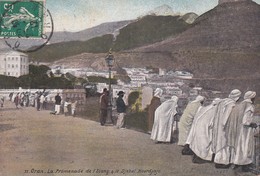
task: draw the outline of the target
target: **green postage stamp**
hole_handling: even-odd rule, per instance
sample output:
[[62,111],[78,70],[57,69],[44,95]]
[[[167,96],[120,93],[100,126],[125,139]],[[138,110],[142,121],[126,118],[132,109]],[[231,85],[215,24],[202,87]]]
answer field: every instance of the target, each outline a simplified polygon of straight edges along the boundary
[[43,20],[44,15],[43,14],[44,2],[42,1],[0,1],[0,25],[1,23],[0,30],[0,37],[5,38],[30,38],[38,38],[42,37],[43,31],[43,24],[44,18]]

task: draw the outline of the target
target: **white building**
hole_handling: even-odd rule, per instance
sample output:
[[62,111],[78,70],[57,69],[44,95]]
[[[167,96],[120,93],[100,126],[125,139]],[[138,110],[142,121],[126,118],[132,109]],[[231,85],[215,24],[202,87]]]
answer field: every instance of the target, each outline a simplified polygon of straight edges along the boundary
[[2,75],[18,77],[24,75],[29,74],[29,60],[28,55],[25,54],[20,52],[14,51],[10,51],[8,52],[4,52],[0,53],[0,74]]

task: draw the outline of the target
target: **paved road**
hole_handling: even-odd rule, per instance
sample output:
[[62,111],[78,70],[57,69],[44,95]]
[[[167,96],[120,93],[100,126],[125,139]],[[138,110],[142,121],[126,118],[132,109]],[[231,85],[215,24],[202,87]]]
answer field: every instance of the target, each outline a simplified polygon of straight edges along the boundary
[[[149,176],[153,175],[166,176],[200,176],[243,175],[236,173],[231,169],[224,169],[217,170],[212,163],[200,164],[192,164],[190,156],[183,156],[180,154],[181,148],[175,144],[156,144],[149,139],[150,135],[127,129],[123,130],[116,129],[112,126],[100,126],[97,122],[86,120],[80,118],[66,117],[62,115],[52,115],[47,111],[37,111],[33,107],[16,109],[12,103],[8,102],[0,112],[0,176],[46,176],[93,176],[106,175],[121,176],[125,175],[136,176]],[[254,174],[252,174],[242,174],[250,176]]]

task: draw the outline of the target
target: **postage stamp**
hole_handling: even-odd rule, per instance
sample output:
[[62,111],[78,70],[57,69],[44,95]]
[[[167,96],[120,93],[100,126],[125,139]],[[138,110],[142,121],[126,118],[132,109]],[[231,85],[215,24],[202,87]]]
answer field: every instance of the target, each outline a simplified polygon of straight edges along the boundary
[[17,1],[11,1],[13,0],[5,1],[0,1],[0,38],[3,38],[7,46],[14,50],[24,52],[32,52],[37,50],[48,44],[48,43],[52,36],[54,28],[52,17],[49,11],[45,6],[45,0],[39,0],[31,1],[33,0]]
[[0,1],[1,24],[1,31],[0,36],[3,37],[41,37],[43,30],[43,0],[42,2],[22,1]]

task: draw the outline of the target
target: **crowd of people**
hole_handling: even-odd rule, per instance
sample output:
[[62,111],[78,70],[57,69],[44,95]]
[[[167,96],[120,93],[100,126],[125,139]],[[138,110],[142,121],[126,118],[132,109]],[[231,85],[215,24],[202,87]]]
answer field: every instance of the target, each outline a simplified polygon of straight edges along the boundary
[[[216,98],[207,106],[204,105],[205,97],[198,95],[193,101],[189,102],[182,113],[179,112],[178,102],[179,98],[176,96],[172,96],[171,99],[161,103],[161,98],[163,94],[163,89],[157,88],[154,93],[154,95],[148,108],[148,131],[152,134],[150,138],[158,144],[161,143],[166,143],[168,144],[173,142],[173,135],[176,130],[178,135],[177,144],[182,147],[182,155],[192,155],[192,162],[197,163],[214,162],[216,168],[227,168],[231,166],[235,169],[238,168],[244,171],[248,171],[253,162],[255,153],[255,144],[254,135],[259,125],[253,122],[255,108],[254,104],[256,92],[248,91],[241,97],[241,91],[237,89],[231,91],[228,97],[223,99]],[[117,114],[116,128],[120,129],[124,128],[124,121],[126,110],[126,105],[123,99],[124,95],[124,91],[120,91],[116,100]],[[100,97],[100,123],[103,127],[106,123],[109,99],[109,91],[105,88]],[[243,99],[242,102],[238,100]]]
[[[47,108],[47,104],[52,104],[48,99],[49,92],[41,91],[36,91],[35,93],[27,92],[10,93],[9,96],[9,100],[14,103],[14,104],[17,109],[23,107],[27,107],[32,106],[30,107],[35,107],[37,111],[44,110],[49,110],[51,109]],[[54,106],[55,107],[51,108],[55,110],[51,112],[51,114],[58,115],[62,113],[66,116],[69,115],[75,116],[76,112],[77,104],[77,100],[72,100],[68,98],[67,98],[63,101],[62,102],[62,98],[58,92],[54,98]],[[3,99],[0,103],[3,105],[4,101]]]
[[231,166],[234,168],[239,168],[243,171],[249,171],[249,167],[253,162],[255,152],[254,149],[255,145],[254,134],[259,125],[253,122],[255,108],[254,104],[256,92],[248,91],[244,94],[242,101],[239,101],[242,92],[237,89],[231,91],[228,97],[223,99],[215,98],[210,105],[204,107],[205,97],[198,95],[195,100],[188,103],[188,104],[181,115],[178,111],[178,97],[174,96],[161,104],[160,100],[162,93],[161,89],[157,88],[148,110],[148,123],[149,121],[148,127],[153,123],[151,134],[151,139],[158,143],[171,143],[173,132],[178,129],[178,145],[183,147],[182,152],[183,155],[192,155],[192,162],[197,163],[214,162],[216,168],[227,168]]
[[[252,91],[247,91],[243,96],[240,90],[236,89],[231,91],[226,99],[216,98],[207,106],[204,105],[206,98],[199,94],[194,100],[189,102],[182,113],[179,110],[178,104],[179,98],[175,95],[165,102],[161,103],[161,98],[163,94],[163,89],[157,88],[154,93],[154,95],[148,108],[148,132],[152,134],[150,138],[158,144],[163,143],[173,143],[173,134],[177,131],[178,136],[177,145],[182,146],[182,155],[192,155],[192,162],[197,163],[214,162],[216,168],[227,168],[231,166],[235,169],[240,167],[242,171],[248,171],[253,162],[255,153],[255,143],[254,136],[260,125],[254,122],[255,102],[256,92]],[[33,97],[29,92],[23,92],[21,93],[11,93],[9,96],[10,100],[15,104],[16,108],[23,107],[34,106],[38,110],[42,110],[46,109],[47,99],[47,92],[36,92]],[[57,115],[61,114],[61,106],[63,107],[65,116],[70,115],[74,116],[76,111],[77,101],[67,98],[62,102],[62,98],[59,93],[54,97],[55,103],[53,114]],[[117,129],[124,129],[126,112],[127,106],[123,99],[125,93],[119,90],[116,102],[117,118],[115,124],[112,120]],[[109,104],[109,92],[105,87],[100,97],[100,123],[103,127],[107,120]],[[1,104],[5,101],[1,99]]]
[[42,110],[46,109],[47,101],[47,93],[43,91],[43,92],[38,91],[34,93],[32,93],[27,91],[25,92],[21,92],[15,93],[13,92],[9,94],[9,100],[15,104],[16,108],[23,107],[27,107],[31,106],[36,107],[37,110]]

